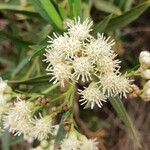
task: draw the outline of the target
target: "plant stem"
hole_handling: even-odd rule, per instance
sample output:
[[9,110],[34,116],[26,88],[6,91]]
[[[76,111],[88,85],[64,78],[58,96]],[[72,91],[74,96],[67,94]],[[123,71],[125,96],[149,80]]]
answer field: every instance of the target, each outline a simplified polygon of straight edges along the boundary
[[55,84],[49,87],[49,88],[42,92],[42,94],[47,94],[59,86],[60,86],[60,83],[59,82]]

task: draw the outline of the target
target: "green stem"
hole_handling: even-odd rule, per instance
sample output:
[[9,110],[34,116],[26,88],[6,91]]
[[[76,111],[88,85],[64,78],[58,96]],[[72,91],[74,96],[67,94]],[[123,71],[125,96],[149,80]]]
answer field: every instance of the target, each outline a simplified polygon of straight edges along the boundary
[[35,61],[36,62],[35,67],[36,67],[37,75],[40,76],[41,74],[40,66],[39,61],[39,57],[37,57]]
[[47,94],[51,92],[53,90],[59,86],[60,86],[60,83],[59,82],[55,84],[49,87],[49,88],[42,92],[42,94]]
[[65,97],[66,93],[64,93],[59,96],[51,100],[51,102],[56,102],[54,101],[61,99],[59,98]]
[[28,79],[33,72],[36,64],[36,61],[34,61],[27,73],[24,77],[23,79]]
[[138,69],[139,70],[129,72],[127,75],[127,77],[140,76],[140,70]]

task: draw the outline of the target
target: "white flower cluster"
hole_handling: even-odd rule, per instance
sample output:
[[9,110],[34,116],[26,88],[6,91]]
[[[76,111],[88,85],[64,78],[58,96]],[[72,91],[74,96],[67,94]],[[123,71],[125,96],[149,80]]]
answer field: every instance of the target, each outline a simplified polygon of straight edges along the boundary
[[121,74],[119,70],[120,68],[120,61],[115,57],[117,56],[112,49],[113,44],[114,46],[114,41],[109,39],[110,37],[106,38],[103,34],[97,34],[97,38],[94,38],[90,33],[93,23],[87,19],[82,23],[79,17],[73,21],[69,21],[65,24],[67,24],[67,31],[63,35],[59,35],[54,32],[53,37],[49,37],[48,45],[46,49],[46,53],[43,55],[47,58],[44,61],[48,63],[47,70],[49,75],[53,76],[50,81],[53,81],[53,83],[60,82],[62,86],[65,86],[65,82],[73,81],[78,82],[80,81],[85,82],[93,82],[94,80],[93,76],[97,76],[99,81],[97,83],[98,87],[96,86],[90,86],[83,91],[79,90],[79,92],[82,96],[81,100],[82,104],[87,103],[87,105],[91,105],[92,109],[96,103],[100,108],[102,105],[101,101],[105,101],[107,96],[115,96],[117,95],[126,97],[126,93],[128,93],[130,89],[130,80],[127,79],[126,76]]
[[34,107],[32,103],[31,102],[27,102],[18,98],[17,102],[14,103],[14,106],[9,109],[8,112],[3,115],[3,125],[4,129],[8,129],[9,131],[15,135],[19,135],[24,134],[25,139],[37,139],[40,141],[45,140],[43,139],[48,139],[50,135],[52,135],[54,131],[54,127],[52,124],[52,120],[51,116],[47,116],[43,117],[42,116],[40,113],[37,118],[37,116],[32,117],[32,113],[34,112]]
[[7,86],[7,82],[2,80],[1,76],[0,78],[0,104],[4,104],[5,103],[4,92],[6,90]]
[[54,145],[55,141],[53,140],[49,141],[51,142],[44,140],[45,141],[41,141],[40,145],[35,148],[30,149],[32,150],[55,150],[53,149],[58,150],[97,150],[99,149],[98,146],[99,143],[98,143],[97,139],[90,139],[84,138],[84,140],[80,141],[82,140],[78,140],[73,138],[66,138],[68,139],[64,139],[61,143],[59,148],[59,145],[58,148],[54,148]]
[[77,139],[71,138],[66,138],[68,139],[64,139],[61,144],[60,147],[61,150],[96,150],[100,149],[98,147],[98,143],[97,139],[90,139],[84,138],[82,141]]
[[139,61],[141,65],[140,70],[141,68],[140,72],[141,70],[141,76],[145,79],[150,79],[150,52],[146,51],[142,51],[140,54],[139,59]]

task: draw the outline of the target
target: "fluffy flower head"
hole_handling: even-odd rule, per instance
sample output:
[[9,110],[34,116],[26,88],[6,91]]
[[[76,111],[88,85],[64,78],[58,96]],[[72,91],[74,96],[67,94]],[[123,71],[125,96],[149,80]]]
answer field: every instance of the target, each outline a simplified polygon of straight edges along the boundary
[[[82,82],[92,82],[95,76],[99,77],[100,89],[104,92],[99,95],[97,90],[88,93],[95,93],[95,100],[90,97],[90,99],[84,97],[82,100],[82,104],[86,104],[91,106],[92,109],[96,103],[100,108],[102,105],[101,101],[103,100],[105,101],[104,95],[109,96],[115,96],[117,95],[126,97],[126,93],[128,93],[130,88],[130,80],[126,79],[126,77],[121,75],[120,70],[120,60],[116,59],[117,54],[113,50],[112,46],[114,45],[114,41],[110,37],[106,37],[102,32],[102,34],[98,33],[96,38],[90,35],[92,24],[88,19],[82,23],[79,17],[74,20],[66,22],[67,26],[67,31],[62,35],[58,35],[54,33],[54,38],[50,37],[49,44],[46,49],[47,54],[43,54],[46,56],[45,62],[49,63],[47,68],[48,74],[52,75],[51,82],[52,80],[54,84],[59,81],[63,87],[66,80],[67,81],[80,82],[80,78]],[[88,95],[84,93],[89,89],[89,87],[79,93],[83,96]],[[143,52],[142,57],[148,56],[148,52]]]
[[121,74],[117,75],[116,73],[112,73],[110,74],[106,74],[100,78],[100,82],[102,90],[103,90],[103,93],[109,96],[114,96],[119,95],[120,97],[125,96],[123,97],[127,97],[126,94],[127,92],[128,94],[131,89],[131,85],[130,84],[132,80],[127,79],[125,76],[126,75],[119,75]]
[[79,80],[80,76],[81,78],[81,79],[83,82],[88,81],[89,81],[90,78],[91,80],[91,72],[93,68],[92,64],[90,62],[88,57],[76,57],[73,62],[73,66],[74,72],[73,76],[77,79],[75,80]]
[[34,138],[39,140],[41,141],[49,138],[49,135],[52,134],[52,128],[53,130],[52,121],[50,117],[50,116],[41,117],[43,116],[40,114],[39,113],[40,118],[38,119],[36,116],[35,119],[33,121],[34,126],[33,126],[32,130],[32,134]]
[[79,149],[84,150],[99,150],[98,146],[98,142],[97,139],[87,139],[81,142],[81,148]]
[[48,73],[48,74],[53,76],[50,81],[55,80],[53,82],[54,84],[59,81],[60,81],[61,85],[64,86],[65,81],[69,81],[69,80],[71,77],[72,76],[71,71],[71,67],[69,65],[62,63],[58,63],[58,64],[52,67],[47,69],[50,73]]
[[82,102],[81,105],[86,104],[86,106],[90,106],[92,110],[94,108],[95,104],[99,106],[97,107],[100,107],[101,108],[103,104],[102,105],[102,101],[105,102],[106,102],[106,97],[104,95],[99,89],[95,83],[92,83],[88,86],[90,87],[85,88],[82,92],[82,90],[78,90],[80,95],[81,95],[81,99],[78,101]]
[[11,132],[16,135],[26,134],[30,133],[31,125],[30,121],[31,115],[31,107],[30,103],[24,101],[19,99],[18,101],[14,103],[14,107],[13,107],[4,115],[3,120],[3,125],[5,129],[9,129],[9,132]]
[[61,150],[79,150],[80,148],[80,143],[77,139],[67,138],[68,139],[64,139],[61,144],[61,146],[60,144]]
[[87,18],[82,24],[81,21],[80,17],[79,17],[73,21],[68,21],[67,23],[69,35],[77,38],[80,40],[83,40],[89,38],[87,37],[91,37],[90,36],[89,32],[92,30],[91,28],[93,24],[93,22],[88,20]]
[[91,38],[90,43],[87,43],[85,47],[87,55],[90,56],[90,57],[94,62],[102,58],[103,57],[114,57],[114,53],[112,49],[112,45],[114,45],[114,42],[112,41],[109,42],[110,37],[106,38],[103,34],[98,34],[97,37],[97,39]]

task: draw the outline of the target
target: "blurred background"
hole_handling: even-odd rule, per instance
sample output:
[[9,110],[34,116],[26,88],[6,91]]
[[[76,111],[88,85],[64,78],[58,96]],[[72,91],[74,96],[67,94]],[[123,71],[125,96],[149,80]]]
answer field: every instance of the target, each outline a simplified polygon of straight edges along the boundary
[[[32,0],[0,0],[0,75],[5,79],[18,79],[30,76],[31,74],[24,74],[28,70],[32,71],[32,76],[34,76],[34,69],[30,67],[30,63],[28,63],[29,58],[46,43],[47,35],[52,33],[55,30],[52,25],[41,17],[36,10]],[[118,54],[122,62],[122,70],[125,71],[139,65],[138,58],[140,51],[145,50],[150,51],[150,9],[145,9],[142,14],[137,17],[137,19],[122,28],[115,29],[108,34],[112,36],[117,40],[114,49]],[[129,138],[125,128],[122,123],[118,118],[113,108],[109,103],[105,103],[103,109],[94,109],[94,111],[86,110],[81,110],[80,116],[91,130],[96,131],[97,129],[101,129],[102,141],[102,145],[103,149],[114,150],[134,150],[132,142]],[[99,22],[111,14],[114,16],[119,16],[124,14],[129,11],[134,7],[144,2],[144,0],[84,0],[82,4],[84,16],[91,17],[94,21],[95,24]],[[150,114],[149,116],[150,105],[139,98],[133,97],[124,100],[122,100],[128,112],[132,119],[135,126],[140,133],[143,149],[144,150],[150,150],[150,137],[149,133],[150,129]],[[0,136],[1,139],[0,144],[1,150],[30,150],[31,144],[23,141],[21,137],[15,139],[12,135],[5,133]],[[39,72],[43,72],[41,56],[35,58],[36,62],[31,60],[31,63],[35,63]],[[66,0],[54,0],[53,3],[61,8],[66,8],[67,2]],[[135,82],[140,88],[143,84],[142,80],[136,77]],[[25,87],[19,87],[22,89]]]

